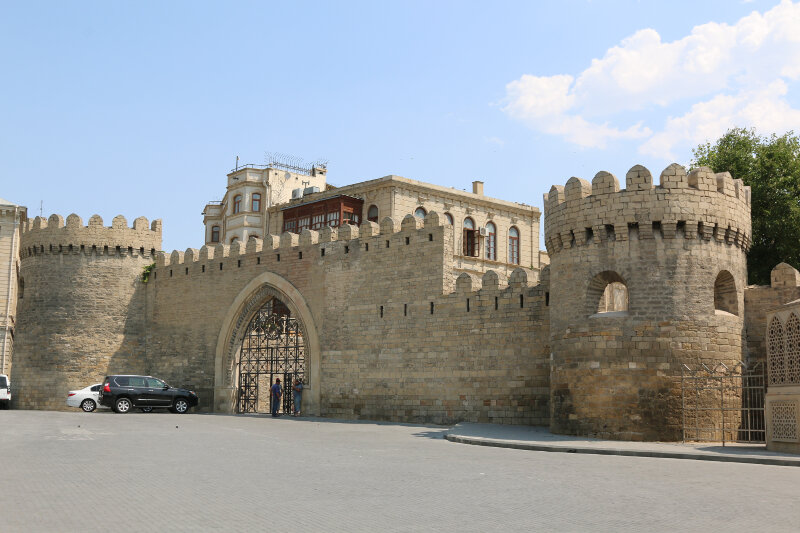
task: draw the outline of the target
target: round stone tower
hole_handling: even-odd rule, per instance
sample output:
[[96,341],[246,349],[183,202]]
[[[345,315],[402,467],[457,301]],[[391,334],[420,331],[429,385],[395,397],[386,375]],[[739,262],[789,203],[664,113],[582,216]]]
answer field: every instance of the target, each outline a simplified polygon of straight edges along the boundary
[[60,215],[53,215],[47,220],[37,217],[21,229],[19,286],[13,382],[15,389],[13,400],[15,408],[64,409],[68,391],[99,382],[107,373],[135,373],[145,371],[146,300],[142,275],[144,267],[155,262],[155,253],[161,248],[161,220],[155,220],[150,227],[146,218],[137,218],[131,229],[123,216],[114,217],[111,227],[104,227],[101,217],[93,215],[85,227],[78,215],[72,214],[65,221]]
[[626,174],[626,189],[621,191],[616,176],[600,171],[590,183],[573,176],[564,187],[554,185],[545,197],[545,243],[551,259],[550,322],[552,353],[551,394],[551,430],[558,433],[624,440],[679,440],[682,428],[681,368],[721,363],[729,366],[743,359],[743,291],[746,284],[746,253],[751,239],[750,189],[726,173],[715,174],[705,166],[688,173],[675,163],[661,172],[660,185],[654,187],[651,172],[638,164]]

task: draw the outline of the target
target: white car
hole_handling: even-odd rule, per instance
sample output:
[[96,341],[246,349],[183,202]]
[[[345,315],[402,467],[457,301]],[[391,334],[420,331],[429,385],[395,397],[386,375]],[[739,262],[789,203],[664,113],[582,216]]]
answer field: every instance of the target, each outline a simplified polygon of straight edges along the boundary
[[98,406],[103,407],[99,405],[98,396],[99,392],[102,387],[102,384],[93,384],[95,385],[88,386],[81,390],[69,391],[66,403],[71,407],[79,407],[85,412],[93,412]]
[[10,407],[11,397],[11,388],[10,381],[7,375],[0,374],[0,408],[8,409]]

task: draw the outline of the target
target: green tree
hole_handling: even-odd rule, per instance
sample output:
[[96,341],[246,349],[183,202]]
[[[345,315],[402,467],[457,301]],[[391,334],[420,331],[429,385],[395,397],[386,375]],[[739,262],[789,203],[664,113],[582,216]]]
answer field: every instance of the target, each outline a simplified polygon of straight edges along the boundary
[[800,263],[800,140],[792,131],[780,136],[761,137],[753,129],[735,128],[730,130],[713,144],[709,143],[702,144],[693,150],[692,167],[707,166],[715,172],[730,172],[733,178],[743,180],[751,189],[752,243],[748,256],[748,275],[750,283],[770,284],[770,271],[780,262],[785,262],[797,267]]

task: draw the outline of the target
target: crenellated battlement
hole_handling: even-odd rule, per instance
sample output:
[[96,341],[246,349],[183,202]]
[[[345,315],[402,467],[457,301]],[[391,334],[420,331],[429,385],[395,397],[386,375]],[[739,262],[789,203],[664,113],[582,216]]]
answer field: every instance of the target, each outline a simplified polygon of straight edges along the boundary
[[110,227],[103,225],[103,219],[98,215],[92,215],[85,227],[80,216],[72,214],[65,219],[62,215],[54,214],[47,219],[37,216],[22,226],[20,254],[22,258],[43,254],[79,253],[114,254],[118,255],[127,254],[138,256],[152,256],[161,248],[162,224],[160,218],[150,223],[146,217],[136,218],[130,228],[125,217],[121,215],[115,216]]
[[175,250],[171,253],[159,252],[156,257],[156,269],[162,269],[166,267],[185,266],[207,262],[212,260],[220,262],[223,268],[226,260],[236,261],[238,267],[244,260],[271,252],[276,260],[302,259],[319,258],[325,260],[356,251],[360,245],[375,252],[389,249],[396,252],[396,247],[421,242],[429,242],[435,238],[432,232],[443,229],[443,219],[435,212],[429,212],[424,220],[409,214],[402,221],[389,217],[384,218],[380,224],[366,221],[359,226],[345,224],[338,228],[325,227],[318,231],[305,229],[299,234],[285,232],[280,235],[269,235],[262,239],[257,238],[249,239],[247,243],[239,242],[230,245],[219,244],[198,249],[190,248],[184,251]]
[[652,175],[648,169],[640,165],[633,166],[626,174],[626,189],[620,190],[619,182],[613,174],[603,171],[597,173],[591,183],[576,177],[570,178],[565,186],[555,185],[544,196],[545,218],[545,245],[551,255],[565,248],[629,240],[633,230],[639,239],[663,238],[668,239],[682,238],[724,242],[748,250],[751,237],[750,208],[750,187],[745,186],[742,180],[733,180],[729,173],[715,173],[707,167],[700,167],[688,173],[681,165],[671,164],[661,172],[659,185],[654,187]]
[[486,272],[481,276],[465,272],[460,274],[456,280],[455,287],[455,293],[460,294],[465,294],[487,292],[491,291],[502,292],[509,289],[518,291],[527,288],[531,287],[526,269],[521,268],[517,268],[508,276],[499,272],[492,270]]

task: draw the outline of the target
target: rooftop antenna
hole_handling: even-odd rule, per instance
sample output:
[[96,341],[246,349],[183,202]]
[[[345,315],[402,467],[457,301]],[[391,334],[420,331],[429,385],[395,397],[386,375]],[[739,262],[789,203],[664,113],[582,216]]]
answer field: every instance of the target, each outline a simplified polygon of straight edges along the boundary
[[235,170],[238,171],[239,156],[237,155],[236,157]]
[[40,200],[40,217],[44,218],[43,217],[43,200]]

